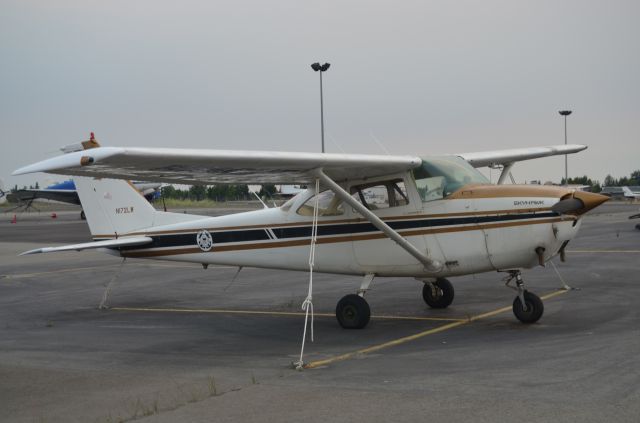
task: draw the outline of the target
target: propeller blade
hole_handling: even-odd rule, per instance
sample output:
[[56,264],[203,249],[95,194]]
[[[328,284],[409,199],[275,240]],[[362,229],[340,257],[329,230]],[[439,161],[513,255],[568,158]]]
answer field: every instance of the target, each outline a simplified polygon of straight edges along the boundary
[[561,200],[550,208],[556,213],[562,214],[566,214],[577,211],[581,209],[585,206],[583,201],[579,199],[575,198],[570,198]]

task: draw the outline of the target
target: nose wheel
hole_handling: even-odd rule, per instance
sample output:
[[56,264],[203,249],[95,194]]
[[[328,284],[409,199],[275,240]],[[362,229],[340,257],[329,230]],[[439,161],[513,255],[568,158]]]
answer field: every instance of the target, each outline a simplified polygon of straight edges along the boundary
[[[517,319],[524,323],[528,324],[537,322],[542,317],[544,310],[544,305],[542,301],[537,295],[530,292],[525,289],[520,271],[514,270],[509,272],[509,275],[506,279],[506,286],[510,287],[517,290],[518,294],[514,299],[512,308],[513,312]],[[516,288],[509,286],[509,283],[515,278]]]
[[517,319],[524,323],[534,323],[540,319],[544,310],[544,306],[542,300],[536,295],[525,290],[523,293],[525,309],[519,295],[514,299],[513,306],[513,312]]

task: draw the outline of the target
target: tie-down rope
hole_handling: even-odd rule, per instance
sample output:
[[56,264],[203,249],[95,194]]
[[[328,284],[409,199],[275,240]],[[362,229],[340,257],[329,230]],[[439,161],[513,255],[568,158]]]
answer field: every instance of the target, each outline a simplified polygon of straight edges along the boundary
[[296,370],[300,370],[304,367],[303,357],[307,331],[309,314],[311,315],[310,330],[311,328],[311,341],[314,342],[314,332],[313,328],[314,324],[314,313],[312,300],[313,286],[313,272],[315,256],[315,250],[317,238],[318,209],[319,201],[319,179],[316,179],[315,190],[315,197],[313,213],[311,239],[309,257],[309,277],[308,292],[307,296],[302,304],[302,308],[305,312],[305,319],[302,342],[299,361],[295,363]]

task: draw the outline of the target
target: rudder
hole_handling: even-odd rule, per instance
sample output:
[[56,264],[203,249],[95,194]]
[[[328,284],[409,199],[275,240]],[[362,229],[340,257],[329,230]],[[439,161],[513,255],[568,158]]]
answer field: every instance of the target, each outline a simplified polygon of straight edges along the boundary
[[92,178],[87,177],[74,177],[74,182],[93,238],[114,237],[153,226],[156,212],[154,208],[130,182],[122,180]]

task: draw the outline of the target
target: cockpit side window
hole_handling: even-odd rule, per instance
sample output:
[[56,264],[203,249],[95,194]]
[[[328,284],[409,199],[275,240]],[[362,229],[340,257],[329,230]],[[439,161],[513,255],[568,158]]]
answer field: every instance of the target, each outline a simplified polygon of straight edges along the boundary
[[488,180],[465,160],[456,156],[444,156],[425,159],[420,167],[413,170],[413,174],[416,184],[418,192],[423,202],[427,202],[444,198],[466,185],[473,184],[489,184]]

